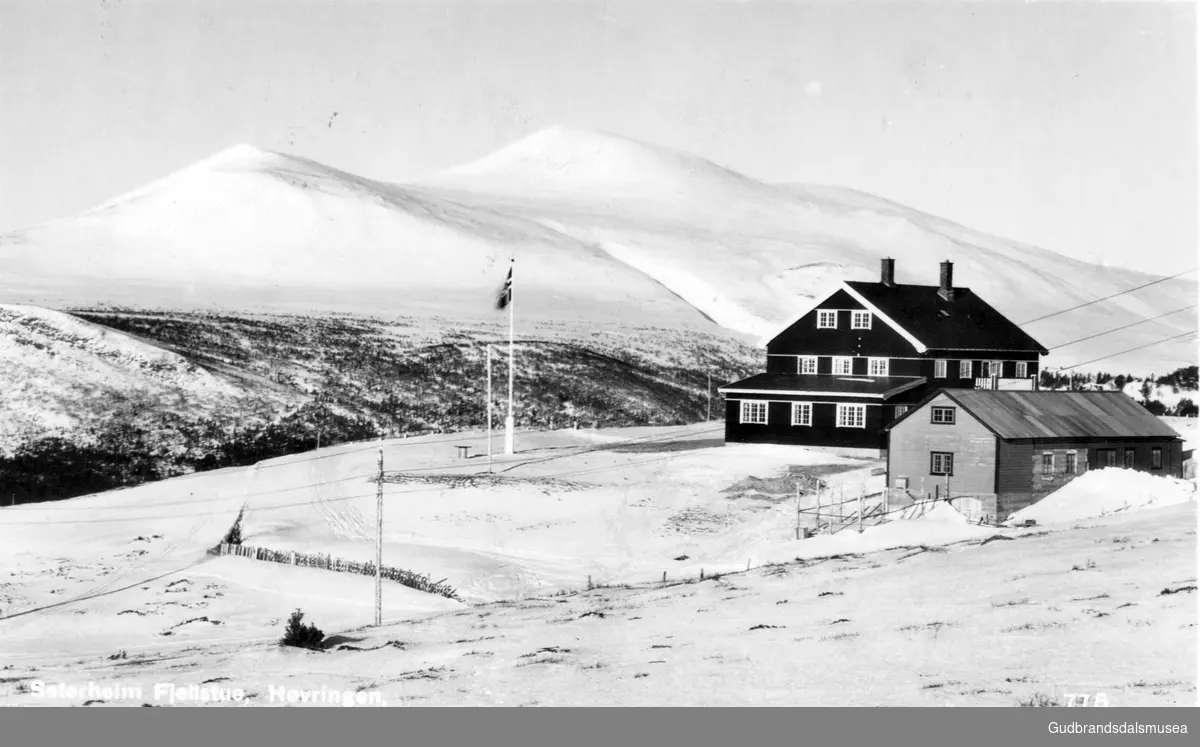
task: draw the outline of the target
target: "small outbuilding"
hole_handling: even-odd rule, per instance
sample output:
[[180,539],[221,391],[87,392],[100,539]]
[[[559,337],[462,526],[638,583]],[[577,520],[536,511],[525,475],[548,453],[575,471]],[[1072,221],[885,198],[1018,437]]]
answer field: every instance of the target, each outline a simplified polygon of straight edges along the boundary
[[934,392],[888,426],[887,472],[890,502],[942,497],[971,507],[965,512],[984,520],[1001,522],[1013,513],[1037,501],[1091,468],[1119,467],[1181,478],[1183,470],[1183,438],[1160,419],[1122,392],[1004,391],[995,390],[943,389]]

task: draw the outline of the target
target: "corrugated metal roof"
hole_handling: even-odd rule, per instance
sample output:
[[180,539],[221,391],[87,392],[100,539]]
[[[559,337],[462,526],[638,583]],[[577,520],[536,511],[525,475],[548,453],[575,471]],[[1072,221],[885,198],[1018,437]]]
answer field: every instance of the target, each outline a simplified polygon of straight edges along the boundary
[[911,388],[925,381],[924,377],[877,377],[810,374],[803,375],[793,374],[762,373],[743,380],[719,387],[719,391],[761,391],[785,393],[815,393],[852,396],[875,396],[884,398]]
[[1002,439],[1171,437],[1181,436],[1175,431],[1133,399],[1120,392],[1007,391],[965,390],[944,390],[946,395],[957,402]]

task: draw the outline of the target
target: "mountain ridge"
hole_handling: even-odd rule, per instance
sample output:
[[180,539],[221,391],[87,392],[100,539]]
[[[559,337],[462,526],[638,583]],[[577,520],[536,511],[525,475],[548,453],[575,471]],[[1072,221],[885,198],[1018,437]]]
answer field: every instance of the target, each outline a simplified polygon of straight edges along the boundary
[[[941,259],[956,262],[955,284],[971,288],[1017,322],[1142,284],[1154,274],[1100,266],[973,229],[849,187],[763,183],[693,154],[599,131],[552,126],[477,160],[413,182],[388,182],[362,177],[312,160],[241,143],[76,215],[0,236],[0,261],[7,271],[0,285],[4,298],[59,307],[105,303],[170,307],[183,303],[231,308],[388,313],[415,311],[448,318],[486,316],[508,257],[517,256],[518,309],[523,316],[620,323],[632,321],[757,336],[785,321],[833,281],[876,279],[879,257],[895,257],[898,282],[935,285]],[[1120,326],[1112,320],[1160,314],[1194,292],[1195,282],[1185,279],[1147,298],[1124,296],[1030,331],[1049,345]],[[1117,335],[1072,350],[1090,357],[1128,347],[1134,337]],[[1168,335],[1186,328],[1170,318],[1133,332]],[[1180,345],[1172,348],[1169,362],[1188,362]]]

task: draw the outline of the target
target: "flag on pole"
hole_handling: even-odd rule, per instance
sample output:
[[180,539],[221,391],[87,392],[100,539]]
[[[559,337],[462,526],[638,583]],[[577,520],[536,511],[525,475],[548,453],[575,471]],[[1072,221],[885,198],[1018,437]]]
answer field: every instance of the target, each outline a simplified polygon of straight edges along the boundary
[[510,266],[504,285],[498,297],[496,307],[499,311],[504,309],[512,302],[512,284],[513,270]]

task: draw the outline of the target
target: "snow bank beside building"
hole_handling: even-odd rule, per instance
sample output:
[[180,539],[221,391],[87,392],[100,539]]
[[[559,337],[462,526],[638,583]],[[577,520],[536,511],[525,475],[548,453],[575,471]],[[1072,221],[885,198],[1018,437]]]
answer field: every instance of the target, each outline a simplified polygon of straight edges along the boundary
[[1195,500],[1196,486],[1195,481],[1155,475],[1149,473],[1118,468],[1107,468],[1090,471],[1034,504],[1011,515],[1008,522],[1017,522],[1032,518],[1039,523],[1065,522],[1108,515],[1113,513],[1163,507]]

